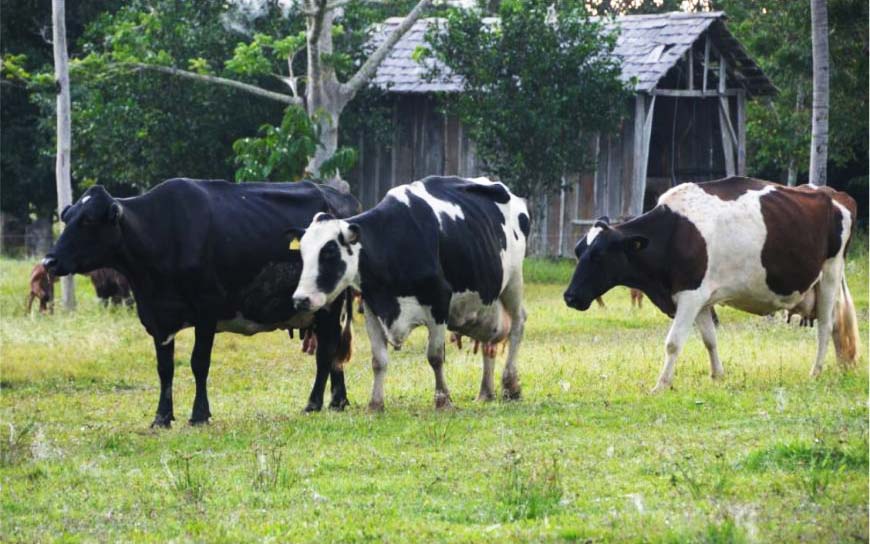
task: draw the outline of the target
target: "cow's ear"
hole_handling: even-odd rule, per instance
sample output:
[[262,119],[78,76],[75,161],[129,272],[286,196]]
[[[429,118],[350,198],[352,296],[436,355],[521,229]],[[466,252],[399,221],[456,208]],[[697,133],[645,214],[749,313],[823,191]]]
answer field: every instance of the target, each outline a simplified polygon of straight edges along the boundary
[[123,209],[119,203],[115,201],[111,205],[109,211],[109,219],[112,224],[118,224],[120,220],[123,215]]
[[67,213],[71,207],[71,205],[67,204],[62,210],[60,214],[60,217],[61,221],[66,222],[66,219]]
[[642,250],[648,246],[649,239],[643,236],[636,235],[624,238],[621,243],[624,249],[627,253],[634,253]]
[[352,223],[348,225],[348,232],[346,238],[347,243],[351,245],[358,243],[360,239],[360,227],[356,224]]
[[306,229],[302,227],[291,227],[285,231],[285,235],[289,244],[288,248],[292,251],[300,251],[300,241],[305,233]]
[[608,216],[603,216],[596,220],[593,226],[595,228],[608,229],[610,225],[610,220]]

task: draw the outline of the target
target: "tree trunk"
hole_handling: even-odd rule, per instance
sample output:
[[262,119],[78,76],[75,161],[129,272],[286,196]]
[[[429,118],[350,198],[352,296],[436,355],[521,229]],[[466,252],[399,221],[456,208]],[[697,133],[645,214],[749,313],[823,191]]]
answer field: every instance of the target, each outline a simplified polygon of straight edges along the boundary
[[[65,14],[65,0],[52,0],[54,65],[57,88],[57,136],[56,181],[58,200],[58,217],[66,206],[72,204],[72,197],[70,167],[71,155],[71,117],[70,94],[68,66],[68,55],[66,43]],[[74,310],[76,305],[74,289],[74,278],[72,274],[61,278],[62,298],[63,307],[67,310]]]
[[829,108],[829,72],[828,21],[826,0],[811,0],[812,42],[813,70],[813,97],[812,136],[810,162],[809,182],[816,185],[827,185],[828,132]]
[[[317,148],[307,167],[307,171],[315,177],[321,178],[320,166],[334,154],[338,146],[338,126],[340,115],[346,103],[340,93],[340,86],[331,62],[324,62],[324,57],[328,58],[333,52],[332,28],[334,16],[334,11],[330,9],[320,9],[307,18],[307,32],[308,36],[307,51],[308,76],[306,92],[306,106],[308,114],[315,122],[319,130],[320,144]],[[347,184],[336,175],[324,180],[330,185],[345,192],[349,189]]]

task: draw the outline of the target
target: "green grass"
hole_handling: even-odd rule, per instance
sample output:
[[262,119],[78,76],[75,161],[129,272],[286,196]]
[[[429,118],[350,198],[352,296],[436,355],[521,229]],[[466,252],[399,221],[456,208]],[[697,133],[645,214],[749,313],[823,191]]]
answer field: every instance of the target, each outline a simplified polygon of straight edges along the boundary
[[[668,320],[645,301],[643,310],[630,310],[627,289],[607,294],[607,310],[571,311],[560,300],[572,263],[530,260],[526,263],[529,322],[519,364],[524,399],[516,403],[474,401],[480,378],[480,358],[449,345],[446,375],[457,409],[444,414],[433,411],[434,382],[424,356],[425,331],[417,330],[403,349],[393,353],[386,381],[386,412],[375,416],[365,411],[371,380],[368,343],[360,322],[355,325],[355,357],[346,369],[351,407],[346,413],[302,414],[315,365],[284,332],[247,337],[225,334],[216,339],[210,384],[213,424],[193,429],[184,424],[193,400],[193,380],[188,369],[193,332],[178,334],[175,388],[176,426],[170,430],[147,429],[157,404],[158,382],[151,343],[131,310],[100,308],[87,281],[78,279],[79,310],[73,315],[24,316],[23,304],[30,263],[0,259],[0,301],[2,356],[0,410],[0,541],[178,541],[423,542],[588,541],[711,542],[868,541],[868,381],[866,340],[857,370],[840,370],[831,351],[824,373],[815,381],[808,377],[815,346],[815,331],[721,308],[720,349],[727,377],[716,384],[709,379],[706,353],[697,335],[690,340],[678,363],[674,390],[655,397],[648,394],[660,367]],[[862,337],[867,338],[868,274],[866,237],[855,248],[847,269],[860,317]]]

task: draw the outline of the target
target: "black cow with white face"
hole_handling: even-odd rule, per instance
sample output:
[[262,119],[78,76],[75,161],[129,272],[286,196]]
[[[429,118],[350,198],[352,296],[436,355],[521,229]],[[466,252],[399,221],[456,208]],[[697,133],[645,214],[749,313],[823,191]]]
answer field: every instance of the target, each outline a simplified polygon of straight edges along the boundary
[[350,316],[342,333],[341,320],[345,295],[340,292],[331,304],[314,311],[295,307],[289,298],[296,288],[302,265],[298,252],[290,251],[284,231],[290,226],[308,224],[316,213],[325,212],[346,217],[359,211],[359,204],[353,197],[313,183],[236,183],[172,178],[137,198],[114,198],[101,186],[90,187],[77,202],[62,212],[65,231],[43,261],[48,270],[60,276],[111,266],[129,279],[141,323],[154,340],[161,390],[154,426],[169,426],[174,418],[172,395],[174,338],[179,330],[194,326],[196,339],[190,364],[197,384],[190,424],[205,423],[211,417],[206,386],[214,334],[226,331],[249,335],[279,329],[313,329],[319,340],[316,351],[317,375],[306,410],[320,410],[327,378],[332,377],[332,408],[341,409],[347,404],[343,374],[338,363],[350,356]]
[[[522,338],[526,314],[522,303],[523,285],[522,266],[529,229],[529,216],[525,203],[502,184],[484,178],[430,177],[394,188],[374,209],[345,220],[319,213],[304,233],[300,230],[303,271],[294,298],[294,305],[318,309],[330,303],[350,286],[361,292],[365,307],[366,326],[372,345],[374,380],[370,409],[383,410],[383,382],[387,364],[387,343],[399,348],[415,326],[427,326],[429,333],[427,357],[435,375],[437,409],[451,406],[449,392],[442,373],[447,329],[487,344],[510,340],[502,382],[505,398],[519,398],[520,388],[516,367],[517,352]],[[486,401],[493,398],[494,349],[483,349],[483,376],[479,398]]]

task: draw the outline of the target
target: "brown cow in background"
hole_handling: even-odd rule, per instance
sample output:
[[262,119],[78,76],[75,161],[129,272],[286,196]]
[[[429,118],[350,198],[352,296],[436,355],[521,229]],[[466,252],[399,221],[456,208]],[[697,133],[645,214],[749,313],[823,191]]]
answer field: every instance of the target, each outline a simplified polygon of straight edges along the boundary
[[39,299],[39,309],[40,313],[48,312],[53,314],[54,283],[58,281],[57,277],[48,272],[42,263],[38,263],[32,269],[29,282],[30,290],[27,303],[27,313],[30,314],[34,299]]

